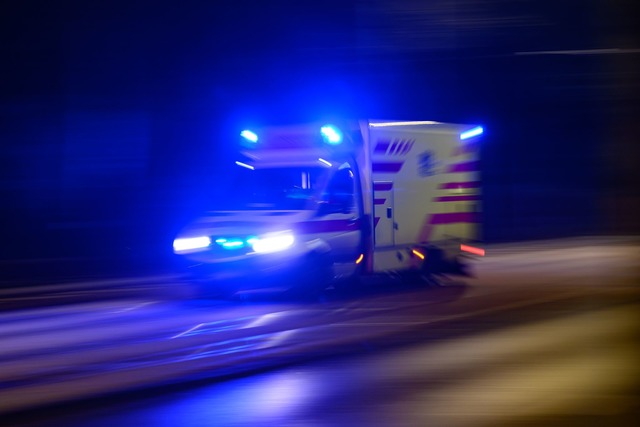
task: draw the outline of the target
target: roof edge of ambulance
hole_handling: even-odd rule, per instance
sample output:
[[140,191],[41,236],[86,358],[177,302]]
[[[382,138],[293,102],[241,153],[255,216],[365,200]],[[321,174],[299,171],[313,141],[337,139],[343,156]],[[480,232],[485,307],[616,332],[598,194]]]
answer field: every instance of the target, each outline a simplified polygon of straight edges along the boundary
[[371,128],[386,128],[409,127],[413,129],[419,128],[417,129],[447,133],[449,132],[458,133],[479,127],[479,124],[471,124],[453,123],[433,121],[411,121],[389,120],[368,120],[368,126]]

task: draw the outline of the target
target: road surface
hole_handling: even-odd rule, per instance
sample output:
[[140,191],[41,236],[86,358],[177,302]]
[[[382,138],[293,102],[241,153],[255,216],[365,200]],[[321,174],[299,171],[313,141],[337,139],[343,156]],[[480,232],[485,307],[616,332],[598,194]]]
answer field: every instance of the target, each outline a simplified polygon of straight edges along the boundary
[[[393,282],[378,283],[346,297],[328,291],[323,300],[308,305],[257,294],[241,302],[191,300],[187,285],[177,279],[150,281],[144,286],[121,290],[122,298],[48,306],[40,305],[35,309],[5,310],[0,319],[0,410],[11,425],[390,425],[625,425],[638,414],[638,285],[639,245],[632,239],[582,239],[488,247],[487,255],[477,266],[478,278],[432,290]],[[73,287],[66,297],[91,294],[89,283],[82,292]]]

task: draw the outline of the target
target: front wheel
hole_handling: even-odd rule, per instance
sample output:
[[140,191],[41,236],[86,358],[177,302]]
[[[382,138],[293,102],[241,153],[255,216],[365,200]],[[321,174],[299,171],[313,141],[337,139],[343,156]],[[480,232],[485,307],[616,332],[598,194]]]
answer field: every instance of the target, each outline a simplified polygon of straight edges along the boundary
[[327,288],[334,278],[333,263],[331,256],[327,253],[316,253],[309,255],[308,259],[304,262],[295,279],[297,283],[289,290],[288,294],[297,297],[310,297],[314,298],[320,295]]

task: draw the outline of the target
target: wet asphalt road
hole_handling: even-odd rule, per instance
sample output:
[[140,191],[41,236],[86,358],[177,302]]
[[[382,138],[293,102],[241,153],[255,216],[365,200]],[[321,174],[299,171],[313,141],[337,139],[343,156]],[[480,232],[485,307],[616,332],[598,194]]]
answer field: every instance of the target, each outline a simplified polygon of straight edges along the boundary
[[346,295],[328,291],[320,301],[301,303],[266,294],[251,295],[241,301],[199,301],[191,298],[187,285],[174,278],[145,284],[146,293],[123,291],[121,298],[7,311],[1,315],[0,406],[10,425],[529,425],[624,425],[637,414],[638,370],[638,245],[631,240],[607,239],[576,239],[534,244],[495,246],[477,266],[478,278],[433,289],[390,281],[378,283]]

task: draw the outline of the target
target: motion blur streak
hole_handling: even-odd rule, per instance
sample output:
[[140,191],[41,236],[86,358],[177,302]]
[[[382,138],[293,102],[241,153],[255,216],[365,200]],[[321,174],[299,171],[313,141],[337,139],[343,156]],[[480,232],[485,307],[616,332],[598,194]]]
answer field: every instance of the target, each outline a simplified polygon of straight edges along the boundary
[[460,247],[461,251],[468,252],[476,255],[483,256],[485,255],[485,250],[483,249],[470,246],[466,245],[461,245]]

